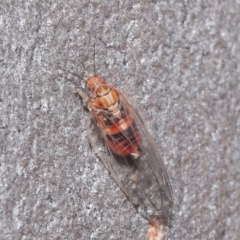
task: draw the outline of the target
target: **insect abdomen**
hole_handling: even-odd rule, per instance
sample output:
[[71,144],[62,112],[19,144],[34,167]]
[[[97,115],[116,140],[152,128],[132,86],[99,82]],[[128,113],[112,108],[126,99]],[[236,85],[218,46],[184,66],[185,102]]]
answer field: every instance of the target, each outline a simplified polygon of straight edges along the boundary
[[110,135],[111,131],[108,132],[110,133],[106,135],[109,146],[115,153],[123,156],[127,155],[138,154],[140,145],[141,143],[141,137],[140,133],[135,124],[134,121],[124,130],[121,129],[124,128],[120,125],[125,125],[129,120],[128,118],[120,120],[123,122],[118,126],[119,125],[115,125],[112,127],[112,131],[115,134],[111,134]]

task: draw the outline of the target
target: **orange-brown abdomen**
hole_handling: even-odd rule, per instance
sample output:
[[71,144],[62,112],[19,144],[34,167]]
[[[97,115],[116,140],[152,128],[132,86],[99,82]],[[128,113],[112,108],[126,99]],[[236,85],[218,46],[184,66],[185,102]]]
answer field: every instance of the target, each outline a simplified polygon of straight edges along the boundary
[[124,119],[127,121],[121,124],[128,125],[127,129],[121,130],[121,125],[119,126],[112,127],[110,132],[113,134],[108,134],[106,135],[107,139],[107,142],[109,146],[113,151],[115,153],[124,156],[128,155],[132,155],[136,157],[137,158],[139,154],[139,150],[141,142],[141,137],[140,133],[135,124],[135,122],[130,123],[132,124],[127,124],[125,123],[129,120],[128,119]]

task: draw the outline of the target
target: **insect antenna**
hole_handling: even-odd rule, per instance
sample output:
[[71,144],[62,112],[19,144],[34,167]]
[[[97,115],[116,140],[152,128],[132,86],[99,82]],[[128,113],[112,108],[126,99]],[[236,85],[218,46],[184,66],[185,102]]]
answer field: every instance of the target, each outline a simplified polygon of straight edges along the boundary
[[[65,69],[59,68],[61,70],[67,73],[69,73],[84,81],[85,84],[86,82],[83,77],[82,77],[75,73]],[[76,84],[73,80],[69,79],[68,80],[73,83],[76,87],[79,87],[78,84]]]
[[[83,107],[86,112],[89,112],[89,110],[86,104],[87,100],[86,101],[87,97],[87,94],[86,96],[84,88],[77,86],[79,85],[75,83],[72,79],[69,79],[67,80],[74,84],[77,88],[78,89],[75,89],[74,93],[79,96],[80,99],[82,103]],[[86,81],[80,76],[75,73],[72,72],[68,70],[59,68],[59,69],[63,71],[71,74],[79,78],[84,81],[85,85],[86,83]]]
[[94,72],[94,76],[96,76],[96,72],[95,59],[95,44],[94,42],[94,47],[93,58],[93,62]]

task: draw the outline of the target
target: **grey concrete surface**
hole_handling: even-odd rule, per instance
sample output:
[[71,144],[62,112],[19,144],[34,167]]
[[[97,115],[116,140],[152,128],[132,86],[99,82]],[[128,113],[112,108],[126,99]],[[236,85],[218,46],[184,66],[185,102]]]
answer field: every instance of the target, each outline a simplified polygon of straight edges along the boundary
[[1,1],[0,10],[0,68],[1,74],[0,107],[1,111],[0,126],[0,240],[23,239],[93,239],[97,240],[115,239],[145,239],[147,223],[135,210],[113,181],[89,145],[87,130],[84,125],[85,113],[78,98],[74,94],[75,86],[71,81],[81,84],[82,80],[64,73],[58,69],[68,69],[86,79],[93,74],[93,45],[96,44],[96,72],[131,96],[141,108],[149,129],[162,153],[174,192],[174,206],[173,217],[167,239],[234,239],[240,239],[240,90],[240,1],[206,1],[202,0],[190,1],[75,1]]

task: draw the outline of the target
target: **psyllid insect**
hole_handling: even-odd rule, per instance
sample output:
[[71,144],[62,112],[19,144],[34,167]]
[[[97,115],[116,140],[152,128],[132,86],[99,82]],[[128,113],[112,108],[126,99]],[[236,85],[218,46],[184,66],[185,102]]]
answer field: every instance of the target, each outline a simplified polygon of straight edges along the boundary
[[124,95],[116,88],[110,85],[101,76],[92,76],[86,82],[87,92],[85,93],[79,89],[76,91],[84,101],[91,113],[88,130],[91,131],[90,135],[90,139],[92,146],[98,148],[102,143],[102,151],[97,151],[101,160],[110,173],[113,178],[128,199],[144,218],[150,222],[150,226],[147,239],[164,239],[164,234],[162,231],[167,224],[170,210],[173,202],[172,191],[168,176],[160,154],[145,125],[140,113],[129,103]]

